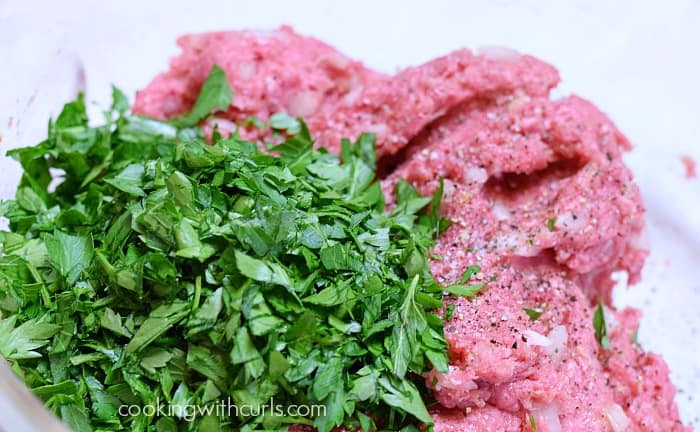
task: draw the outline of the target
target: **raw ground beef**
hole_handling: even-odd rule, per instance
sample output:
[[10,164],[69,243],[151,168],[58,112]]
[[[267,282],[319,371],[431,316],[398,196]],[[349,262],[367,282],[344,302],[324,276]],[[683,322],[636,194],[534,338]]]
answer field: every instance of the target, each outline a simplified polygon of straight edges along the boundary
[[685,169],[685,177],[688,179],[693,179],[697,178],[696,166],[696,162],[691,156],[687,155],[682,155],[681,160]]
[[[355,137],[363,131],[375,132],[387,200],[397,179],[404,178],[424,193],[432,192],[442,176],[445,186],[443,214],[454,222],[439,240],[431,268],[440,282],[451,283],[471,264],[481,265],[480,279],[494,278],[485,291],[474,299],[454,298],[455,313],[445,324],[451,360],[448,374],[430,373],[425,379],[440,404],[432,410],[437,431],[530,431],[533,420],[539,432],[572,431],[690,431],[680,422],[667,367],[659,356],[644,352],[633,339],[641,313],[633,309],[615,310],[611,304],[612,271],[627,271],[631,282],[637,282],[647,252],[644,237],[644,212],[640,194],[620,156],[631,146],[609,119],[590,103],[576,96],[550,101],[548,93],[558,82],[557,70],[537,59],[504,50],[476,55],[464,49],[389,77],[368,69],[318,40],[300,36],[286,26],[272,33],[228,32],[186,36],[178,40],[184,51],[171,62],[171,68],[138,94],[133,111],[163,119],[188,110],[213,63],[224,68],[235,92],[233,106],[215,120],[223,130],[252,115],[263,119],[278,111],[304,116],[320,144],[337,150],[340,137]],[[599,299],[604,300],[611,348],[603,351],[595,337],[592,318]],[[539,319],[530,320],[523,308],[543,310]],[[242,130],[246,136],[256,135],[254,130]]]
[[223,128],[230,127],[250,117],[265,119],[277,112],[286,112],[295,116],[308,117],[318,112],[331,110],[344,100],[353,97],[369,82],[385,78],[383,74],[367,69],[359,62],[352,60],[319,40],[298,35],[287,26],[274,31],[251,31],[221,32],[198,35],[187,35],[177,39],[183,53],[171,61],[169,70],[155,78],[145,90],[137,92],[133,112],[161,119],[169,118],[187,111],[194,103],[201,87],[213,65],[217,64],[224,69],[235,94],[231,108],[220,116],[219,126]]

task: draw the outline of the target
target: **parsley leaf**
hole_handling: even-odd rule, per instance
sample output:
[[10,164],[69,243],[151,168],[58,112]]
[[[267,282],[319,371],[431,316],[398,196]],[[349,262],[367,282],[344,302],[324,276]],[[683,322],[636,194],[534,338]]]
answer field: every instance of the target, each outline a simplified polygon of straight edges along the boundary
[[610,350],[609,341],[605,319],[604,306],[601,299],[598,306],[595,311],[593,319],[593,324],[596,338],[601,345],[605,350]]
[[532,322],[533,321],[537,320],[543,313],[543,311],[539,309],[523,308],[523,310]]
[[233,98],[233,92],[229,84],[224,71],[218,65],[214,65],[211,70],[201,89],[198,97],[192,109],[189,113],[182,115],[171,120],[171,123],[179,127],[189,127],[197,125],[200,121],[206,118],[212,111],[219,110],[226,110],[230,105]]
[[46,317],[38,320],[34,319],[27,320],[15,328],[15,324],[17,320],[17,316],[13,316],[0,322],[0,354],[8,360],[16,360],[36,358],[42,356],[36,350],[48,344],[51,337],[55,335],[60,328],[58,325],[48,322]]
[[44,239],[45,246],[48,253],[49,260],[55,269],[64,277],[67,284],[70,285],[75,284],[82,272],[91,264],[93,256],[93,246],[91,238],[87,236],[75,235],[71,235],[60,231],[56,231],[52,234],[47,234]]
[[528,417],[529,425],[531,430],[533,431],[537,431],[537,426],[536,421],[533,415],[529,414]]

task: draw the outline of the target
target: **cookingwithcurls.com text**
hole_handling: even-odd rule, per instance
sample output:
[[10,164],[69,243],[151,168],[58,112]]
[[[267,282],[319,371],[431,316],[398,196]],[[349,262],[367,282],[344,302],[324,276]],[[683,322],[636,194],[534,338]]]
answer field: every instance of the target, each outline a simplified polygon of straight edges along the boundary
[[245,404],[237,404],[230,398],[219,400],[206,405],[192,404],[172,404],[157,398],[153,403],[142,405],[133,405],[125,404],[120,406],[118,412],[119,416],[137,416],[144,415],[150,417],[178,417],[190,423],[200,417],[214,416],[219,417],[251,417],[268,416],[313,418],[326,416],[326,405],[296,404],[284,405],[276,403],[272,397],[268,403],[259,405]]

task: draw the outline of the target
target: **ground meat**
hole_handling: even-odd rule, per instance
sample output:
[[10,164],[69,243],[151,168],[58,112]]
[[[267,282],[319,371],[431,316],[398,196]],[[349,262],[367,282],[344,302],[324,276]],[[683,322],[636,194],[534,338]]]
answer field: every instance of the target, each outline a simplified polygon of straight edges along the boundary
[[[502,52],[475,55],[464,49],[389,77],[369,70],[315,39],[299,36],[286,27],[271,33],[229,32],[182,37],[179,42],[184,52],[172,61],[170,71],[160,75],[138,95],[133,111],[165,119],[189,109],[209,69],[215,62],[225,70],[236,94],[232,108],[219,116],[219,121],[239,122],[250,116],[264,118],[277,111],[304,116],[320,143],[335,151],[341,137],[354,137],[364,131],[375,132],[388,203],[396,180],[403,177],[425,194],[433,191],[442,176],[446,188],[442,213],[455,223],[438,240],[431,269],[441,283],[453,282],[469,264],[481,265],[480,278],[492,280],[485,291],[474,299],[449,299],[455,306],[454,315],[444,324],[451,360],[448,374],[430,373],[425,378],[440,405],[431,408],[437,431],[529,431],[534,421],[538,432],[567,431],[612,431],[614,422],[628,423],[627,431],[689,431],[680,421],[666,365],[659,356],[644,352],[633,340],[640,313],[634,310],[615,311],[611,304],[612,271],[627,270],[631,282],[637,281],[647,252],[643,247],[644,213],[640,194],[621,158],[629,143],[608,118],[590,103],[576,96],[550,101],[547,93],[559,82],[556,69],[532,57]],[[604,299],[611,350],[601,349],[591,321],[598,301]],[[543,310],[541,317],[531,321],[523,308]]]
[[[584,287],[591,298],[603,297],[608,300],[612,283],[609,278],[611,270],[622,269],[629,271],[631,281],[638,281],[646,251],[634,249],[629,238],[641,236],[644,224],[640,195],[631,173],[622,163],[621,152],[629,144],[607,118],[589,103],[577,97],[570,97],[556,102],[520,96],[466,104],[435,123],[410,145],[405,160],[384,183],[385,192],[389,193],[396,179],[405,178],[425,193],[431,193],[441,177],[447,181],[446,216],[460,225],[456,241],[461,249],[476,249],[487,262],[506,256],[533,256],[545,251],[553,252],[558,262],[564,264],[572,275],[586,281]],[[456,270],[440,269],[439,274],[449,280],[457,277]]]
[[143,90],[137,93],[133,109],[135,113],[147,115],[160,119],[168,118],[187,111],[191,108],[206,77],[214,64],[223,68],[233,88],[234,97],[231,109],[217,117],[239,123],[249,117],[264,119],[277,112],[286,112],[292,115],[308,117],[331,106],[336,107],[343,99],[358,93],[370,82],[384,78],[383,74],[366,69],[360,62],[354,61],[317,39],[300,36],[287,27],[283,27],[278,30],[266,32],[240,31],[221,32],[183,36],[177,40],[183,52],[170,61],[170,70],[159,75]]
[[522,56],[510,61],[497,60],[483,55],[477,56],[466,50],[459,50],[414,68],[407,69],[388,79],[374,81],[363,89],[349,104],[344,104],[332,110],[321,111],[319,115],[311,118],[310,125],[319,138],[320,143],[335,150],[341,137],[354,138],[364,131],[374,132],[377,137],[377,152],[380,157],[396,153],[413,137],[432,121],[441,116],[456,105],[483,95],[510,93],[520,91],[535,96],[545,95],[558,81],[558,74],[554,68],[529,56]]

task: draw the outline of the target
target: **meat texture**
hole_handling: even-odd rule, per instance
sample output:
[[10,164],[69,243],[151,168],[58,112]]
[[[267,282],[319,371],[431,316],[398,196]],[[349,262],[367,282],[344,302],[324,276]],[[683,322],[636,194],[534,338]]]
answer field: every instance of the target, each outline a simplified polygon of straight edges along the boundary
[[276,112],[285,112],[293,116],[312,117],[319,112],[332,109],[359,92],[370,82],[385,79],[384,75],[366,68],[359,62],[352,60],[328,45],[314,38],[300,36],[286,26],[274,31],[233,31],[181,36],[177,41],[183,52],[171,60],[169,70],[157,76],[144,90],[137,92],[133,112],[161,119],[169,118],[187,111],[192,107],[203,83],[214,64],[219,65],[225,72],[234,92],[233,102],[229,110],[218,115],[217,125],[224,131],[228,131],[248,118],[266,119]]
[[[337,151],[341,137],[353,138],[365,131],[375,132],[382,169],[388,173],[382,184],[390,206],[393,186],[403,178],[423,193],[431,193],[443,178],[445,190],[442,214],[453,222],[432,251],[441,258],[432,262],[432,271],[441,283],[454,282],[469,265],[478,264],[482,269],[477,277],[491,282],[475,299],[453,298],[454,314],[445,324],[451,359],[448,374],[433,372],[424,378],[440,404],[431,411],[438,431],[530,431],[535,424],[538,432],[575,431],[689,431],[680,421],[667,366],[659,356],[644,351],[633,339],[641,314],[634,309],[616,310],[611,304],[612,272],[626,270],[632,283],[638,281],[647,250],[644,240],[644,211],[640,194],[621,154],[631,146],[610,120],[589,102],[576,96],[550,101],[549,92],[559,81],[555,68],[532,57],[502,50],[478,55],[462,49],[390,77],[370,70],[316,39],[296,35],[288,26],[272,32],[230,32],[185,36],[178,41],[184,52],[173,60],[169,69],[138,94],[133,111],[163,119],[188,111],[213,63],[222,66],[236,94],[232,107],[216,117],[234,127],[250,116],[265,118],[278,111],[305,118],[319,143]],[[604,350],[596,338],[592,321],[599,300],[603,300],[611,347]],[[541,316],[532,320],[524,309],[541,310]]]

